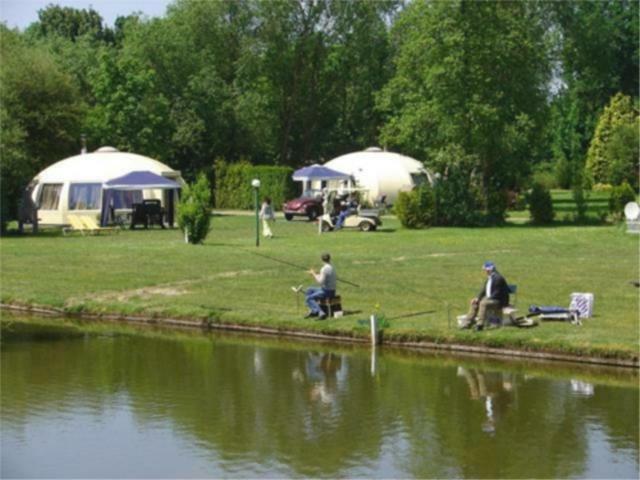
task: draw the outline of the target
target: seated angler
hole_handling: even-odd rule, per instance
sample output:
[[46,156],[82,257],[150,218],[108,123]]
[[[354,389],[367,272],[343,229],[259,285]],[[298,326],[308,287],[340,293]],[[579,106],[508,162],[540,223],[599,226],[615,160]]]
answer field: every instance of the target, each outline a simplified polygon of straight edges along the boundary
[[466,317],[466,321],[462,328],[470,328],[475,325],[476,330],[481,330],[487,326],[490,313],[496,313],[500,316],[502,308],[509,304],[509,290],[506,279],[497,271],[494,262],[484,262],[483,269],[487,276],[486,282],[476,298],[471,299],[470,309]]
[[[305,318],[316,317],[320,320],[326,318],[326,314],[322,310],[317,301],[325,298],[329,299],[335,297],[336,291],[337,275],[335,270],[331,263],[331,258],[329,253],[322,253],[321,258],[324,263],[319,273],[312,269],[309,272],[314,278],[320,287],[308,287],[305,292],[305,304],[309,307],[309,311]],[[293,287],[294,291],[301,291],[303,287]]]

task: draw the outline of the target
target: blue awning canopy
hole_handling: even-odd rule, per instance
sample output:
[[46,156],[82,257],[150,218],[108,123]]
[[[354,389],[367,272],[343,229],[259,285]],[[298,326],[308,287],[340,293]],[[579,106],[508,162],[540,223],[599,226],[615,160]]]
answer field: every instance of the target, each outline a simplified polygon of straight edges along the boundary
[[104,189],[123,190],[165,189],[177,189],[181,188],[178,183],[165,177],[156,174],[149,171],[135,171],[125,175],[110,180],[104,183]]
[[300,181],[318,180],[322,181],[335,180],[346,180],[350,178],[350,175],[342,172],[337,171],[317,164],[309,166],[295,171],[292,176],[293,180]]

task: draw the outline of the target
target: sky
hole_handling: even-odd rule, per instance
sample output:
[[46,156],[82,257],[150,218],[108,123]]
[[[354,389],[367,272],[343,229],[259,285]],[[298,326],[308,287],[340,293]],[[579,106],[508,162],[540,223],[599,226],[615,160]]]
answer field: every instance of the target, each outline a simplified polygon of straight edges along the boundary
[[149,17],[157,17],[164,16],[167,6],[174,0],[0,0],[0,21],[5,22],[9,28],[18,28],[23,30],[32,23],[38,20],[38,10],[42,9],[51,4],[79,9],[87,9],[92,8],[99,13],[107,25],[113,26],[115,19],[119,16],[125,16],[135,12],[140,12]]

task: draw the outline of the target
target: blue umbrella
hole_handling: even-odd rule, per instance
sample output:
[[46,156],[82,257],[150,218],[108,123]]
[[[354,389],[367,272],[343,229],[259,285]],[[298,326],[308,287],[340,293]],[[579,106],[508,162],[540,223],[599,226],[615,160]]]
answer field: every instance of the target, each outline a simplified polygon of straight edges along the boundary
[[338,180],[346,180],[350,178],[351,175],[341,172],[316,164],[313,165],[309,166],[295,171],[292,176],[293,180],[300,181],[321,180],[319,181]]

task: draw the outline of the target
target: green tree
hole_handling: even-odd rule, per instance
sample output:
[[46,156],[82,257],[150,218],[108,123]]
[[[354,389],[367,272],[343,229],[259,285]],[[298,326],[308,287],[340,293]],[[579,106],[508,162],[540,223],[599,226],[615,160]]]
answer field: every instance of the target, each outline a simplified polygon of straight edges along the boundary
[[631,98],[620,93],[612,98],[600,117],[587,154],[586,166],[587,172],[592,180],[597,183],[611,183],[617,180],[618,184],[626,179],[632,179],[638,162],[638,111],[634,106]]
[[97,40],[102,40],[113,41],[113,32],[109,29],[103,27],[103,21],[101,16],[93,8],[85,9],[78,9],[50,4],[46,7],[38,11],[38,22],[32,27],[42,36],[59,36],[74,42],[77,38],[88,35]]
[[543,14],[537,4],[520,2],[470,2],[462,0],[453,2],[414,2],[406,8],[394,26],[393,33],[397,48],[395,75],[378,97],[378,107],[387,114],[387,120],[381,130],[381,138],[385,145],[396,147],[419,158],[432,159],[436,152],[450,144],[456,144],[477,158],[476,171],[480,174],[485,209],[490,216],[498,220],[504,216],[504,204],[491,201],[497,193],[522,182],[540,148],[546,111],[546,88],[549,77],[549,65],[545,39],[546,29]]
[[546,189],[542,184],[534,183],[528,197],[529,208],[531,217],[531,222],[536,225],[544,225],[552,223],[553,219],[555,215],[551,195],[548,189]]
[[121,54],[111,51],[104,51],[101,55],[99,67],[91,76],[91,81],[96,100],[95,105],[89,110],[85,125],[91,144],[111,145],[125,151],[141,152],[146,155],[163,160],[169,159],[170,131],[169,102],[157,89],[157,74],[133,55]]
[[58,67],[50,53],[41,47],[27,45],[18,33],[0,25],[0,56],[4,65],[0,72],[0,120],[2,124],[0,139],[0,149],[2,153],[1,174],[3,213],[2,223],[15,218],[17,203],[29,181],[37,172],[46,166],[79,150],[80,124],[84,107],[72,78]]
[[617,92],[637,98],[639,89],[638,65],[639,6],[637,1],[617,0],[587,1],[569,0],[561,2],[550,2],[546,4],[550,9],[556,41],[556,81],[560,86],[555,103],[560,101],[564,115],[550,125],[556,138],[563,138],[565,156],[578,170],[584,163],[586,153],[602,109]]
[[211,188],[206,176],[201,173],[194,184],[190,185],[185,185],[183,188],[181,201],[178,205],[178,223],[185,235],[185,239],[188,243],[199,244],[205,240],[209,232],[211,215]]

